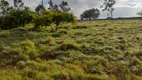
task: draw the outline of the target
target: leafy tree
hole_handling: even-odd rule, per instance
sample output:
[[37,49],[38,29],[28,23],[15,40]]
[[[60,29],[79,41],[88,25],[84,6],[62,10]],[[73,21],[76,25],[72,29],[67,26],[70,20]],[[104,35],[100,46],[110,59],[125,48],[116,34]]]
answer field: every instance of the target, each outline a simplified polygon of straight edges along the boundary
[[53,16],[53,21],[56,25],[55,31],[59,30],[58,29],[58,26],[63,22],[67,22],[67,23],[71,22],[72,23],[76,23],[76,18],[72,13],[64,12],[55,12]]
[[11,29],[16,28],[22,26],[24,27],[26,23],[27,24],[30,23],[32,20],[33,16],[31,16],[35,13],[33,12],[28,8],[23,9],[25,10],[14,9],[9,12],[10,13],[5,16],[1,16],[0,21],[1,22],[3,23],[0,24],[0,28],[3,29]]
[[67,23],[71,22],[72,23],[76,23],[76,18],[72,13],[64,12],[59,12],[49,11],[45,11],[44,13],[40,15],[35,17],[33,22],[34,22],[36,28],[38,28],[40,26],[48,26],[53,23],[56,24],[55,28],[54,28],[50,26],[51,27],[53,31],[57,31],[58,30],[58,26],[63,22],[67,22]]
[[54,5],[52,1],[53,0],[51,0],[47,3],[49,4],[49,8],[48,9],[52,11],[60,11],[58,5],[56,4]]
[[0,2],[0,11],[1,9],[0,13],[1,15],[5,15],[14,7],[10,7],[8,1],[2,0]]
[[137,15],[138,15],[142,16],[142,10],[138,12],[137,11]]
[[109,18],[113,18],[113,14],[114,8],[113,7],[116,2],[115,0],[104,0],[104,2],[102,6],[100,7],[105,9],[102,10],[105,11],[107,10],[109,12],[108,17]]
[[35,10],[38,14],[42,13],[46,10],[43,5],[38,5]]
[[24,2],[23,4],[22,0],[14,0],[14,7],[17,9],[23,9],[24,7]]
[[[35,16],[33,20],[34,26],[35,28],[39,28],[41,25],[41,27],[44,26],[49,26],[52,22],[52,13],[49,11],[45,11],[43,14]],[[52,30],[55,30],[52,28],[51,26]]]
[[51,0],[47,3],[49,3],[49,8],[48,9],[52,11],[63,11],[67,12],[71,10],[72,9],[68,7],[68,3],[65,1],[61,1],[63,2],[59,5],[55,4],[53,4],[52,0]]
[[100,13],[99,9],[93,9],[95,8],[87,10],[85,10],[80,16],[82,21],[83,20],[93,20],[99,17]]
[[62,1],[62,3],[58,6],[62,9],[60,10],[67,12],[71,10],[71,9],[72,8],[68,7],[68,3],[64,1]]

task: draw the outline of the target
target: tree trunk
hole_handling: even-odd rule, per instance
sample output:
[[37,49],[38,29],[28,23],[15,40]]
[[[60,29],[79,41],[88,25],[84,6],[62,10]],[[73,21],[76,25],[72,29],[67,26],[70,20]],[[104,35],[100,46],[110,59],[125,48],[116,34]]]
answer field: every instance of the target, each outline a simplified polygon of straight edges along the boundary
[[113,10],[111,10],[110,15],[111,13],[111,18],[113,18]]

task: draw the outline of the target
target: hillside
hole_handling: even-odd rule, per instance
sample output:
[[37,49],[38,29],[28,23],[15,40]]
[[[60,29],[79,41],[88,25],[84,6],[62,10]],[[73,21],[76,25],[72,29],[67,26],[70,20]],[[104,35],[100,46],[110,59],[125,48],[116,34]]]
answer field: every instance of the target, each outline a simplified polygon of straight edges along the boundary
[[44,27],[37,30],[32,29],[32,25],[27,25],[26,28],[16,28],[16,29],[0,31],[0,80],[142,80],[142,21],[140,20],[101,20],[102,21],[84,22],[79,22],[77,26],[70,24],[62,24],[57,32],[52,32],[50,27]]

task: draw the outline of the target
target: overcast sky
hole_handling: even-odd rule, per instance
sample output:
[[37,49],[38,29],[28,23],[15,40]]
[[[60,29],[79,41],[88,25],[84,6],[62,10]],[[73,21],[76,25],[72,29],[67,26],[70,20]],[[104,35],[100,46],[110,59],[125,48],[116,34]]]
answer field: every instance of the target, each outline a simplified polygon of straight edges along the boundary
[[[116,0],[117,3],[116,3],[114,7],[115,7],[115,10],[113,14],[114,14],[114,17],[126,17],[133,16],[137,16],[136,13],[142,9],[142,0]],[[72,10],[73,14],[74,13],[78,18],[80,14],[85,10],[91,8],[100,8],[100,5],[102,5],[104,0],[64,0],[65,1],[67,1]],[[25,5],[30,7],[32,7],[30,8],[34,10],[37,5],[41,3],[41,0],[24,0],[22,1],[26,4]],[[106,15],[107,12],[103,12],[101,11],[100,19],[101,18],[105,18],[107,17],[107,13]],[[44,0],[44,5],[47,9],[48,7],[48,1],[50,0]],[[63,1],[63,0],[52,0],[53,2],[58,4],[62,2],[60,1]],[[7,0],[11,3],[13,3],[13,0]]]

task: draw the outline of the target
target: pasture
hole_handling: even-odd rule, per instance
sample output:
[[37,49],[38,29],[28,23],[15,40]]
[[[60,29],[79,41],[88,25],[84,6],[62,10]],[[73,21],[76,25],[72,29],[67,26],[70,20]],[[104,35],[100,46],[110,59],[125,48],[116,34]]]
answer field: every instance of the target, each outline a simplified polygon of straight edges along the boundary
[[[34,30],[32,24],[28,24],[25,28],[18,28],[10,30],[1,30],[0,33],[0,80],[142,80],[142,20],[101,20],[99,21],[88,21],[80,22],[76,25],[68,24],[64,23],[59,26],[59,30],[56,32],[52,32],[50,27],[43,27]],[[56,25],[51,25],[54,26]]]

